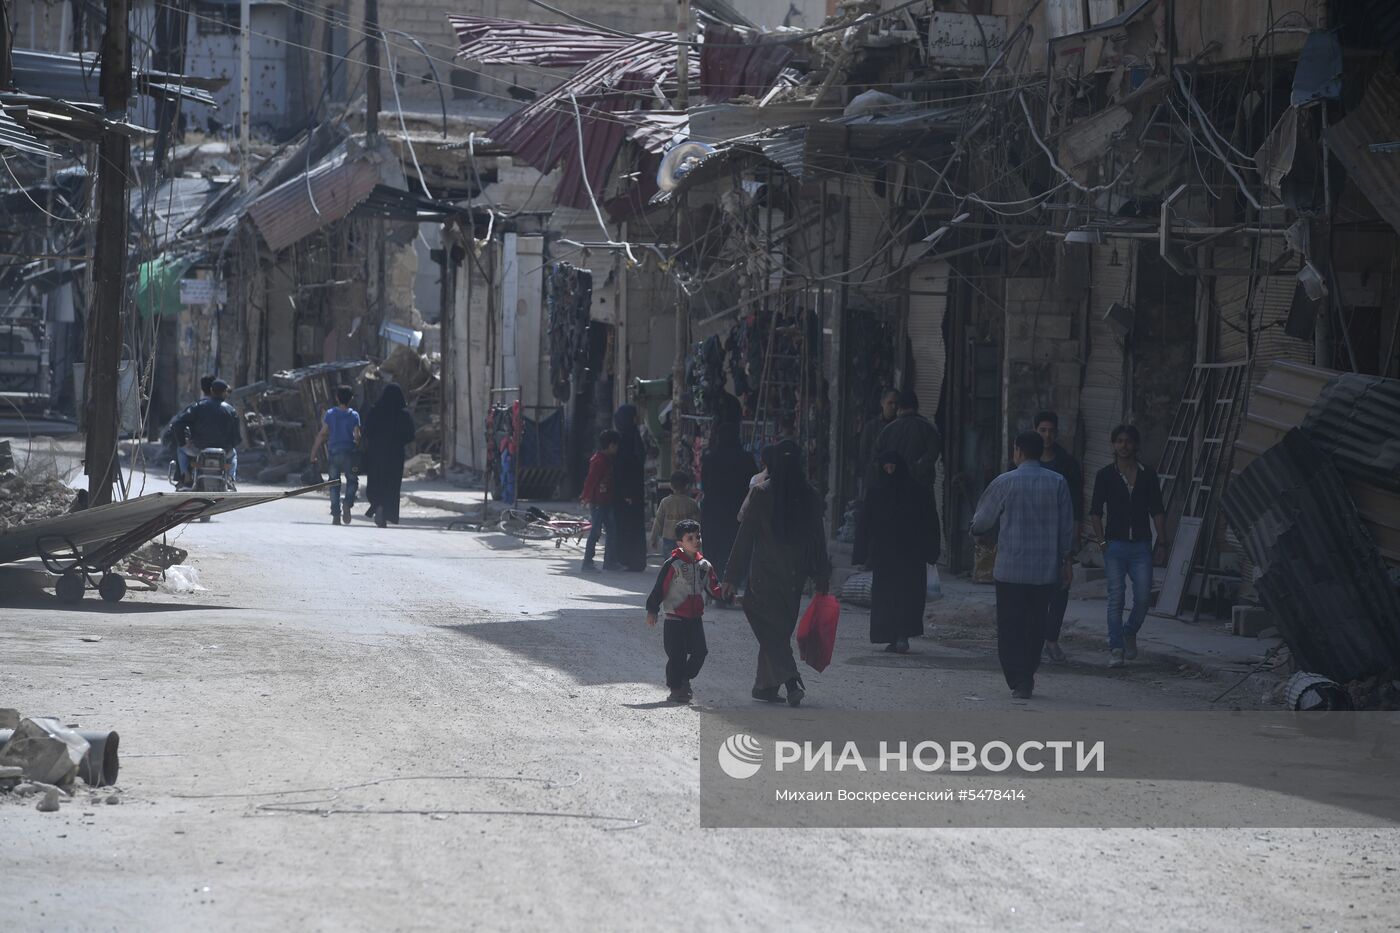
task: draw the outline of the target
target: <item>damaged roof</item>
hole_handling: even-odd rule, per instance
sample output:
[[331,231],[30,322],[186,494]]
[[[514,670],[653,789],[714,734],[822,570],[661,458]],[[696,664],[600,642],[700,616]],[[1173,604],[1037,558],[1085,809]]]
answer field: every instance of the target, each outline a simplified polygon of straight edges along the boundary
[[279,251],[330,224],[346,217],[382,183],[382,159],[347,140],[310,169],[282,183],[248,205],[247,212],[271,249]]
[[1400,76],[1391,68],[1387,67],[1380,70],[1372,77],[1359,106],[1325,131],[1325,137],[1332,153],[1345,168],[1350,178],[1368,198],[1382,218],[1394,228],[1400,231],[1400,156],[1393,152],[1371,150],[1372,144],[1400,141]]

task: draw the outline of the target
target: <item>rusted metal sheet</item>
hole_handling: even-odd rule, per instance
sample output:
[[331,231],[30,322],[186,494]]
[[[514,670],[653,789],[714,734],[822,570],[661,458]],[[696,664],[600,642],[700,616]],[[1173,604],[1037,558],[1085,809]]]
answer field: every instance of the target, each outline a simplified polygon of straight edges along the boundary
[[1359,519],[1340,473],[1323,451],[1319,450],[1301,429],[1294,429],[1232,481],[1222,501],[1226,518],[1261,574],[1257,579],[1258,591],[1300,667],[1344,682],[1400,668],[1400,601],[1371,539]]
[[[577,72],[554,89],[509,115],[492,131],[492,140],[543,173],[561,168],[561,179],[555,195],[558,203],[579,208],[590,207],[589,188],[600,197],[628,127],[616,114],[630,113],[655,99],[655,88],[676,85],[676,58],[673,35],[647,32],[631,40],[576,27],[459,16],[451,19],[463,43],[458,56],[494,64],[547,64],[552,67],[577,67]],[[691,80],[698,80],[699,55],[692,51],[687,64]]]
[[329,224],[347,217],[356,206],[366,199],[380,180],[380,170],[366,158],[356,158],[343,148],[304,173],[287,181],[258,198],[246,208],[270,249],[279,251]]
[[723,25],[713,24],[707,28],[700,56],[700,85],[702,93],[714,101],[726,101],[741,95],[761,95],[770,89],[782,69],[793,57],[792,45],[759,40],[746,43],[743,33]]
[[1400,231],[1400,158],[1393,152],[1370,152],[1370,144],[1400,140],[1400,78],[1392,68],[1380,69],[1371,79],[1360,105],[1345,118],[1327,129],[1325,136],[1332,153],[1345,168],[1350,178],[1367,197],[1380,215],[1396,229]]

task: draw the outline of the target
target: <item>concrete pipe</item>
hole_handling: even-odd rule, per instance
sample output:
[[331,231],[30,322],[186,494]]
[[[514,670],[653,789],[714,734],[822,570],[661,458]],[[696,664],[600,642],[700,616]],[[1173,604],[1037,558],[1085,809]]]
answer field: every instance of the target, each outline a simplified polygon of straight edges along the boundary
[[[77,773],[82,780],[91,786],[98,787],[114,785],[117,781],[119,770],[119,734],[114,732],[74,730],[89,743],[89,751],[79,764]],[[12,736],[14,730],[0,730],[0,746],[4,745]]]

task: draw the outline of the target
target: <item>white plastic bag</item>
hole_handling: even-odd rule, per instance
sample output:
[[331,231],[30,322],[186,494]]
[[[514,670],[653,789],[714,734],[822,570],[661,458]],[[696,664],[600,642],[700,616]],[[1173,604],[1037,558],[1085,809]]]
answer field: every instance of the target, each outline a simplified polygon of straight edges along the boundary
[[185,594],[206,589],[199,582],[199,574],[197,569],[193,566],[181,564],[172,566],[166,569],[164,579],[160,585],[160,589],[166,592],[174,594]]
[[938,600],[943,597],[943,592],[941,586],[941,579],[936,566],[932,565],[927,565],[926,570],[926,601],[930,602]]

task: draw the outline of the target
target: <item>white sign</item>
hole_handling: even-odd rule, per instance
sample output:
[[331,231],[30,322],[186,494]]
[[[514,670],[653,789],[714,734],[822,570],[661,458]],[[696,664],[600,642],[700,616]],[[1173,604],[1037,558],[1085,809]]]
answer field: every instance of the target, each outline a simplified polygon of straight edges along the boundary
[[968,14],[938,11],[933,14],[929,36],[929,54],[932,61],[943,65],[986,67],[997,58],[1006,40],[1006,18],[1002,16],[975,16]]
[[227,286],[212,279],[180,279],[180,300],[183,305],[205,305],[217,302],[223,303],[227,301]]

